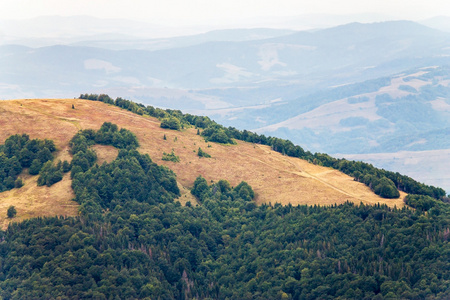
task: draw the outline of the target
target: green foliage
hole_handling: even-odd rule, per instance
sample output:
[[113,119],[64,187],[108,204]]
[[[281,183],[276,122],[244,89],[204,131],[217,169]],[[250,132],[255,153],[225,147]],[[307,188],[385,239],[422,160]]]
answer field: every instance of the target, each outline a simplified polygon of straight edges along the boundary
[[120,149],[133,149],[138,148],[139,144],[135,135],[130,131],[123,128],[119,130],[117,125],[109,122],[105,122],[101,127],[95,134],[94,139],[95,143],[106,145],[111,145]]
[[29,174],[31,175],[35,175],[39,174],[40,171],[43,165],[43,163],[38,159],[34,159],[31,164],[30,168],[29,169]]
[[203,178],[200,174],[199,178],[198,176],[194,182],[194,185],[191,191],[191,193],[199,199],[202,200],[206,194],[210,192],[210,191],[209,187],[205,178]]
[[207,128],[201,133],[202,137],[203,135],[207,141],[215,142],[225,144],[236,144],[236,143],[227,133],[221,126],[211,126]]
[[163,152],[162,160],[167,161],[178,162],[180,161],[179,157],[175,155],[174,151],[172,149],[172,152],[170,153]]
[[71,169],[71,165],[67,160],[63,160],[65,161],[62,164],[62,169],[63,173],[66,173],[70,171]]
[[[76,195],[76,201],[81,204],[81,210],[86,213],[94,211],[95,218],[99,218],[101,209],[113,209],[116,205],[131,201],[154,203],[167,201],[180,194],[174,173],[167,168],[159,167],[153,163],[148,155],[141,155],[135,149],[138,140],[126,139],[131,144],[115,143],[114,139],[105,139],[112,144],[120,148],[118,157],[110,163],[105,163],[101,166],[95,165],[96,158],[95,153],[78,144],[84,144],[89,139],[95,139],[100,134],[104,136],[104,132],[125,132],[122,136],[131,136],[126,129],[119,129],[113,124],[108,124],[97,132],[87,132],[81,131],[76,135],[88,136],[92,138],[82,138],[75,136],[71,142],[72,152],[78,149],[72,161],[72,186]],[[167,194],[162,196],[162,190]],[[104,128],[113,128],[105,130]],[[102,143],[104,139],[100,139]]]
[[13,207],[12,205],[8,207],[7,212],[7,217],[10,218],[14,218],[16,216],[17,212],[14,206]]
[[[210,184],[202,177],[197,178],[192,192],[201,200],[201,205],[184,207],[172,200],[178,195],[175,174],[153,163],[148,155],[143,155],[123,144],[118,156],[113,162],[99,166],[95,164],[96,155],[88,149],[95,141],[96,131],[82,131],[71,142],[75,163],[72,169],[74,194],[80,205],[80,216],[75,218],[54,217],[32,219],[10,225],[7,231],[0,231],[0,297],[7,299],[79,299],[84,298],[113,299],[134,299],[148,297],[154,299],[378,299],[446,299],[450,297],[449,203],[415,195],[406,200],[417,209],[393,209],[379,205],[369,206],[347,203],[332,207],[266,205],[256,206],[251,199],[255,193],[245,181],[234,188],[225,180]],[[325,155],[315,155],[309,158],[323,165],[332,165],[371,183],[391,185],[387,178],[397,185],[432,193],[437,191],[398,175],[376,169],[366,164],[335,159]],[[282,140],[273,140],[272,146],[283,153],[301,154],[300,149]],[[1,146],[0,167],[10,158]],[[21,151],[9,146],[9,154]],[[8,181],[14,180],[7,171]],[[51,165],[45,162],[45,170]]]
[[250,185],[244,181],[242,181],[239,185],[234,188],[234,190],[237,194],[238,192],[239,197],[245,200],[249,201],[253,199],[255,195],[254,196],[254,192]]
[[37,185],[40,186],[46,185],[50,187],[51,186],[56,183],[62,180],[63,176],[63,173],[61,164],[59,164],[55,166],[52,161],[47,161],[42,167],[39,173],[39,177],[37,181]]
[[231,189],[230,183],[226,180],[222,180],[224,179],[220,180],[219,181],[217,185],[219,187],[219,191],[224,194],[228,193]]
[[19,174],[21,174],[23,168],[29,168],[30,174],[34,175],[38,174],[43,164],[54,159],[52,154],[56,149],[53,141],[34,139],[30,140],[28,135],[24,134],[20,135],[13,135],[6,139],[4,145],[0,145],[0,192],[23,186],[23,181],[18,179]]
[[[91,216],[103,210],[96,202],[104,196],[86,198],[83,202],[83,209],[81,218],[41,218],[10,225],[0,246],[1,267],[0,294],[3,298],[67,297],[78,298],[102,295],[106,298],[127,299],[145,297],[167,299],[240,299],[257,295],[262,299],[363,299],[392,298],[403,299],[448,298],[449,258],[448,205],[439,204],[442,214],[430,217],[418,211],[391,209],[385,206],[358,206],[351,203],[332,207],[249,205],[253,203],[239,197],[239,191],[248,185],[222,193],[218,183],[207,187],[202,205],[195,207],[183,207],[171,201],[150,203],[131,200],[117,202],[96,219]],[[97,179],[113,175],[108,172],[102,175],[93,168],[92,173],[99,174]],[[77,187],[77,196],[89,195]],[[97,180],[86,174],[90,183]],[[188,290],[186,281],[193,283]],[[199,179],[203,186],[207,180]]]
[[376,183],[373,189],[374,193],[384,198],[390,198],[388,199],[394,198],[398,198],[400,195],[399,191],[398,191],[393,182],[388,178],[384,177],[379,180]]
[[365,173],[365,174],[358,171],[354,171],[360,173],[354,174],[355,179],[357,177],[374,191],[374,193],[384,198],[390,198],[388,199],[397,198],[401,195],[400,194],[394,184],[393,181],[386,177],[379,177],[375,176]]
[[211,155],[210,155],[204,151],[199,147],[198,150],[197,155],[200,157],[211,158]]
[[14,183],[14,188],[21,188],[24,184],[21,178],[17,178]]
[[[182,206],[173,200],[179,193],[174,172],[153,163],[150,157],[124,145],[114,162],[95,165],[95,156],[86,145],[95,140],[96,131],[78,132],[71,142],[74,159],[72,187],[80,207],[80,216],[76,218],[38,218],[11,224],[6,232],[0,232],[0,296],[6,299],[69,298],[131,299],[148,297],[153,299],[239,299],[257,297],[261,299],[362,299],[393,298],[422,299],[429,298],[444,299],[449,297],[448,281],[450,277],[449,260],[449,205],[428,197],[410,195],[406,202],[416,206],[416,211],[393,209],[380,205],[368,206],[349,203],[327,207],[265,205],[257,206],[252,200],[255,191],[243,181],[234,188],[225,180],[209,184],[201,175],[195,180],[192,192],[200,201],[200,206]],[[63,167],[64,163],[53,164],[46,162],[40,171]],[[355,175],[362,180],[372,177],[361,168]],[[350,170],[353,165],[341,160],[338,167]],[[377,178],[378,185],[392,185],[389,180]],[[320,161],[328,162],[325,155]]]
[[437,203],[436,200],[431,197],[422,195],[414,195],[410,194],[405,197],[404,202],[408,205],[416,209],[423,211],[427,211],[434,207]]
[[164,118],[161,120],[161,124],[160,127],[162,128],[166,128],[174,130],[180,130],[181,128],[181,124],[178,118],[171,116],[170,117]]
[[241,201],[251,201],[255,195],[253,190],[249,184],[243,181],[238,185],[234,188],[231,188],[229,182],[225,180],[221,180],[217,183],[213,184],[209,187],[205,178],[199,175],[194,182],[194,185],[191,192],[200,202],[204,202],[207,199],[215,198],[218,199],[238,199]]

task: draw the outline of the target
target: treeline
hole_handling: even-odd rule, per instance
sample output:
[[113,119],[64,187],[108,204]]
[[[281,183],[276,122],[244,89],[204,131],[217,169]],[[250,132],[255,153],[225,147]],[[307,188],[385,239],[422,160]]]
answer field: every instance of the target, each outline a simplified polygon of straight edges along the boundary
[[[23,184],[22,180],[17,177],[22,173],[23,169],[28,168],[31,175],[41,175],[37,183],[41,185],[46,184],[49,172],[53,163],[53,153],[56,149],[54,142],[49,140],[30,139],[27,134],[16,134],[18,135],[13,135],[6,139],[4,144],[0,146],[0,192],[16,188],[20,188]],[[60,181],[55,178],[50,180],[52,183]]]
[[[178,110],[164,110],[150,106],[146,106],[127,100],[120,98],[114,100],[107,95],[103,94],[99,95],[95,94],[82,94],[79,99],[87,99],[96,101],[100,101],[120,107],[141,115],[146,114],[164,120],[166,128],[179,129],[183,126],[193,126],[204,130],[200,133],[208,141],[229,144],[234,144],[233,139],[254,143],[271,146],[273,150],[289,156],[296,157],[307,160],[312,163],[336,169],[348,175],[365,184],[369,187],[377,194],[385,198],[399,198],[399,190],[411,194],[424,195],[439,199],[445,196],[445,191],[441,188],[436,187],[420,183],[409,177],[396,172],[387,171],[383,169],[376,168],[370,164],[357,161],[352,161],[334,158],[326,154],[318,153],[313,154],[288,140],[272,137],[268,137],[245,130],[242,131],[232,127],[227,128],[218,124],[207,117],[203,116],[196,116],[189,114],[184,114]],[[172,126],[169,124],[180,124]]]
[[[194,206],[189,203],[184,207],[174,200],[179,194],[174,173],[152,162],[149,156],[140,154],[134,146],[122,145],[116,160],[98,166],[85,145],[91,144],[97,131],[80,131],[71,141],[72,152],[88,161],[88,169],[73,173],[73,186],[77,201],[81,204],[79,218],[38,218],[11,224],[6,232],[0,232],[0,296],[6,299],[79,299],[83,298],[106,299],[372,299],[445,299],[450,297],[450,235],[449,204],[434,200],[433,206],[423,210],[391,209],[384,205],[365,206],[348,203],[331,207],[255,204],[253,189],[245,181],[233,188],[226,179],[210,183],[200,175],[195,181],[192,193],[202,205]],[[427,203],[416,198],[417,203]]]

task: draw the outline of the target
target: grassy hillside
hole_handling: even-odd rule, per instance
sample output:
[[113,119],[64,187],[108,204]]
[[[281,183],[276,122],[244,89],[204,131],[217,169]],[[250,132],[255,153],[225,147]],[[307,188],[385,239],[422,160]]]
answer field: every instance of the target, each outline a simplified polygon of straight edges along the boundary
[[[347,201],[370,204],[384,203],[391,207],[403,207],[404,192],[399,199],[384,199],[374,194],[367,186],[336,170],[311,164],[301,159],[285,156],[272,150],[267,146],[237,141],[237,145],[223,145],[212,142],[208,143],[192,128],[176,131],[160,128],[160,120],[146,116],[140,116],[111,105],[79,99],[45,99],[40,100],[0,101],[0,145],[11,135],[19,133],[27,133],[32,138],[53,139],[57,147],[57,159],[70,160],[68,141],[81,129],[99,129],[103,122],[112,122],[133,132],[138,138],[140,145],[139,151],[150,155],[153,161],[168,167],[176,173],[181,193],[180,201],[184,203],[188,201],[196,203],[189,191],[197,177],[201,174],[208,182],[226,179],[234,186],[243,180],[252,186],[256,195],[255,200],[258,204],[269,203],[322,205],[341,204]],[[25,187],[0,194],[0,222],[3,228],[7,227],[6,211],[9,205],[15,205],[18,211],[16,221],[31,217],[46,215],[77,215],[77,204],[71,200],[73,196],[70,186],[70,177],[66,175],[63,181],[51,187],[36,187],[36,177],[24,177]],[[95,150],[99,158],[98,163],[114,159],[117,154],[117,148],[96,145]],[[163,152],[169,153],[173,151],[181,159],[178,163],[162,160]],[[199,146],[213,157],[200,159],[197,153]]]
[[[67,99],[10,101],[0,106],[1,120],[9,120],[5,136],[19,132],[23,134],[7,138],[0,148],[0,187],[6,196],[0,204],[17,206],[18,215],[5,231],[0,230],[0,298],[6,299],[259,299],[445,299],[449,297],[449,207],[444,198],[432,198],[426,193],[439,191],[397,176],[406,186],[423,194],[405,196],[404,201],[416,209],[389,207],[385,205],[355,205],[352,201],[334,205],[343,199],[368,203],[381,202],[401,205],[403,200],[384,200],[373,195],[369,188],[333,169],[321,167],[279,153],[291,153],[291,147],[279,148],[278,140],[273,140],[275,152],[266,146],[234,140],[227,144],[205,142],[204,137],[214,140],[226,139],[225,129],[211,125],[202,131],[187,127],[186,115],[179,119],[168,111],[154,110],[168,127],[181,127],[179,131],[161,128],[158,120],[146,115],[135,105],[127,107],[136,114],[99,102]],[[313,154],[314,162],[342,168],[346,173],[356,167],[364,171],[356,162],[336,161],[323,154]],[[22,171],[21,178],[15,178],[25,166],[33,174],[39,163],[43,164],[37,180]],[[65,162],[52,167],[52,152]],[[364,178],[375,172],[384,173],[371,167]],[[53,214],[57,217],[29,217]],[[201,205],[196,204],[189,188]],[[36,182],[48,186],[38,188]],[[306,202],[310,205],[290,205]]]

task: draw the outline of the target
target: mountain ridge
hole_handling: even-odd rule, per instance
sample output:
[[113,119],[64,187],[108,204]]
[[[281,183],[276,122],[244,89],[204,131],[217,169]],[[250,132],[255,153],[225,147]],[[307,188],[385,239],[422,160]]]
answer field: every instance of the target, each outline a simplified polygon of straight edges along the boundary
[[[119,108],[99,102],[75,99],[44,99],[40,100],[13,100],[0,102],[0,109],[2,128],[0,135],[0,140],[4,141],[10,134],[27,133],[32,138],[53,139],[58,149],[56,159],[69,160],[68,142],[79,129],[99,128],[102,122],[112,122],[135,133],[141,145],[139,151],[150,154],[153,161],[166,166],[175,171],[181,189],[185,191],[180,200],[189,196],[186,188],[191,188],[198,174],[216,182],[222,179],[228,180],[234,186],[244,179],[255,189],[257,203],[308,204],[332,205],[351,201],[357,203],[385,203],[390,206],[403,207],[404,192],[399,199],[385,199],[376,195],[365,185],[334,169],[317,166],[300,159],[286,156],[272,150],[267,146],[238,141],[238,145],[224,145],[204,141],[203,137],[198,136],[194,128],[177,131],[160,128],[160,121],[154,118],[140,116]],[[2,210],[6,210],[8,203],[14,203],[14,197],[24,198],[26,205],[17,207],[20,213],[27,211],[26,206],[28,194],[20,195],[20,189],[1,194],[2,200],[9,199],[11,201],[2,203]],[[163,161],[162,155],[173,151],[182,160],[178,163]],[[212,155],[211,159],[199,158],[196,153],[199,146]],[[108,148],[96,148],[100,157],[113,157],[114,153],[108,155]],[[36,187],[38,197],[41,202],[45,193],[39,192],[47,187]],[[66,176],[60,185],[67,186],[71,179]],[[68,205],[67,215],[73,215],[73,207]],[[68,198],[60,199],[65,203],[70,200],[70,192]],[[28,190],[32,181],[26,179]]]

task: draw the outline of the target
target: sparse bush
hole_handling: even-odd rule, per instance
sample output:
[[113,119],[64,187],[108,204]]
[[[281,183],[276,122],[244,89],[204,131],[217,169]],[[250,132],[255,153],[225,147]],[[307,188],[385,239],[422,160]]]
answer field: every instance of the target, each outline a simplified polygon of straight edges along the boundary
[[17,178],[19,179],[16,179],[14,184],[15,186],[15,188],[21,188],[24,184],[21,178]]
[[174,154],[173,149],[171,153],[169,153],[163,152],[162,160],[167,161],[178,162],[180,161],[179,157]]
[[199,147],[198,150],[197,155],[200,157],[210,158],[211,156],[211,155],[205,152]]

